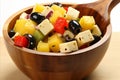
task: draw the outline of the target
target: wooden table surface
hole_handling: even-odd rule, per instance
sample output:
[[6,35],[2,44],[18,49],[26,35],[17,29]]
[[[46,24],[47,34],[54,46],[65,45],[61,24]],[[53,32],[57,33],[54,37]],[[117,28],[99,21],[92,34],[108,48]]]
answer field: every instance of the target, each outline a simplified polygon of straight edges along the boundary
[[[106,53],[106,54],[101,62],[98,66],[85,80],[120,80],[120,32],[113,32],[110,45]],[[21,72],[15,65],[11,59],[7,51],[2,37],[0,37],[0,80],[31,80]]]

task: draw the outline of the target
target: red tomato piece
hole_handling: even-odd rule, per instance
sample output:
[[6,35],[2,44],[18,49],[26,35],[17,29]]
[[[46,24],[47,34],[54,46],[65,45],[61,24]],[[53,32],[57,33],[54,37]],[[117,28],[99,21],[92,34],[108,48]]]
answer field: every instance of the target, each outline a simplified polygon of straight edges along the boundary
[[67,12],[68,11],[68,7],[64,7],[64,8],[66,11]]
[[29,42],[27,38],[24,36],[16,36],[14,39],[14,45],[21,47],[27,47]]
[[63,34],[65,30],[65,28],[68,28],[68,23],[66,19],[62,17],[58,17],[54,25],[54,30],[59,33]]
[[83,49],[89,46],[88,44],[85,44],[81,46],[80,49]]

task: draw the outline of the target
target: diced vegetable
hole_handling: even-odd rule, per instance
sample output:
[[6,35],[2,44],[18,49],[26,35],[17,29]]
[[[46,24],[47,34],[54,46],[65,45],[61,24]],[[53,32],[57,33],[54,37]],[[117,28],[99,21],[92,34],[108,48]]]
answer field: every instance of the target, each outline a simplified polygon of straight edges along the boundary
[[68,7],[64,7],[64,8],[66,11],[67,12],[68,11]]
[[32,35],[34,33],[36,24],[32,21],[30,20],[28,20],[24,27],[24,31],[23,29],[24,33],[23,31],[22,35],[27,34],[31,34]]
[[48,19],[52,16],[53,12],[54,11],[50,11],[46,16],[47,20]]
[[79,47],[81,48],[79,49],[83,49],[89,46],[89,44],[85,44]]
[[21,47],[27,47],[29,42],[28,43],[28,39],[24,36],[16,36],[14,39],[14,45]]
[[64,37],[66,42],[68,42],[74,40],[74,34],[68,30],[66,30],[63,35],[63,37]]
[[41,42],[44,38],[44,36],[40,31],[36,30],[35,31],[33,34],[34,38],[35,38],[37,43],[41,40]]
[[33,11],[31,12],[40,12],[41,13],[45,8],[45,6],[38,4],[37,4],[33,7]]
[[48,38],[48,43],[51,51],[55,52],[59,52],[60,51],[59,44],[62,43],[62,39],[60,37],[59,38],[57,34],[56,34],[52,35],[52,36]]
[[59,33],[63,34],[65,30],[65,28],[69,27],[68,26],[67,20],[66,19],[62,17],[58,17],[54,25],[54,30]]
[[28,34],[33,34],[34,33],[36,24],[32,21],[31,20],[23,19],[22,18],[18,20],[17,21],[15,25],[13,30],[16,32],[17,32],[21,35]]
[[21,35],[23,33],[24,27],[27,21],[26,19],[18,19],[15,24],[15,25],[13,29],[15,32],[19,32]]
[[82,16],[79,22],[83,30],[89,30],[93,29],[94,25],[95,25],[95,21],[93,16]]
[[45,16],[45,17],[49,19],[52,15],[53,13],[53,12],[52,8],[51,8],[47,6],[46,6],[42,13],[41,14]]
[[54,11],[52,15],[49,19],[52,24],[54,24],[56,21],[58,17],[62,17],[62,14],[58,11]]
[[55,11],[57,11],[63,15],[61,16],[64,16],[66,12],[66,10],[62,7],[56,5],[52,5],[51,8]]
[[37,46],[37,51],[44,52],[49,52],[50,51],[48,43],[47,43],[40,41]]

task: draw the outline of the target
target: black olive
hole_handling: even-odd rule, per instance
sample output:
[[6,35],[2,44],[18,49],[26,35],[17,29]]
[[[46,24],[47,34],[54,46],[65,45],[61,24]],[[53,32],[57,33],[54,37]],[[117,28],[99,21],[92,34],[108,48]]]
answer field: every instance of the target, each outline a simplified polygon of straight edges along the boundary
[[62,4],[58,2],[55,2],[49,5],[50,7],[55,4],[56,5],[62,7]]
[[74,40],[74,35],[71,31],[67,30],[66,30],[63,35],[64,38],[66,42],[68,42]]
[[72,33],[77,34],[80,32],[81,32],[81,27],[79,23],[75,20],[71,20],[69,23],[69,28]]
[[37,12],[33,12],[30,16],[30,19],[34,21],[39,24],[40,23],[45,19],[45,18],[46,17],[41,14]]
[[68,35],[67,35],[64,37],[66,42],[69,42],[74,40],[76,39],[72,38]]
[[33,49],[36,45],[36,41],[34,37],[30,34],[25,34],[24,36],[28,39],[29,43],[28,47],[29,49]]
[[8,33],[9,37],[12,38],[15,34],[16,33],[12,30],[11,29]]
[[93,35],[94,39],[90,44],[91,45],[92,45],[98,42],[101,38],[100,36]]

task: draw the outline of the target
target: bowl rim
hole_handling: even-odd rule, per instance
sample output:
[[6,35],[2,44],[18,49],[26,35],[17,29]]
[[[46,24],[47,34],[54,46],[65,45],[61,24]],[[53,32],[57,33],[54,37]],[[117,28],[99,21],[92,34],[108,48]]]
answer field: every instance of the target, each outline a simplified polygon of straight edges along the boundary
[[[31,9],[33,6],[29,6],[29,7],[24,8],[18,11],[9,17],[6,21],[3,26],[3,34],[4,40],[8,40],[10,41],[6,41],[15,48],[19,49],[20,50],[28,53],[40,55],[51,56],[70,56],[84,53],[85,52],[91,51],[92,50],[100,46],[106,42],[110,37],[112,33],[112,28],[111,24],[108,24],[106,30],[105,34],[104,35],[101,40],[96,43],[95,44],[83,49],[78,50],[74,52],[68,53],[61,53],[47,52],[39,52],[35,50],[32,50],[27,48],[21,47],[23,48],[15,46],[13,41],[9,36],[7,30],[8,32],[8,28],[9,24],[14,17],[18,15],[27,10]],[[48,3],[44,5],[50,4]],[[70,5],[69,2],[68,4]]]

